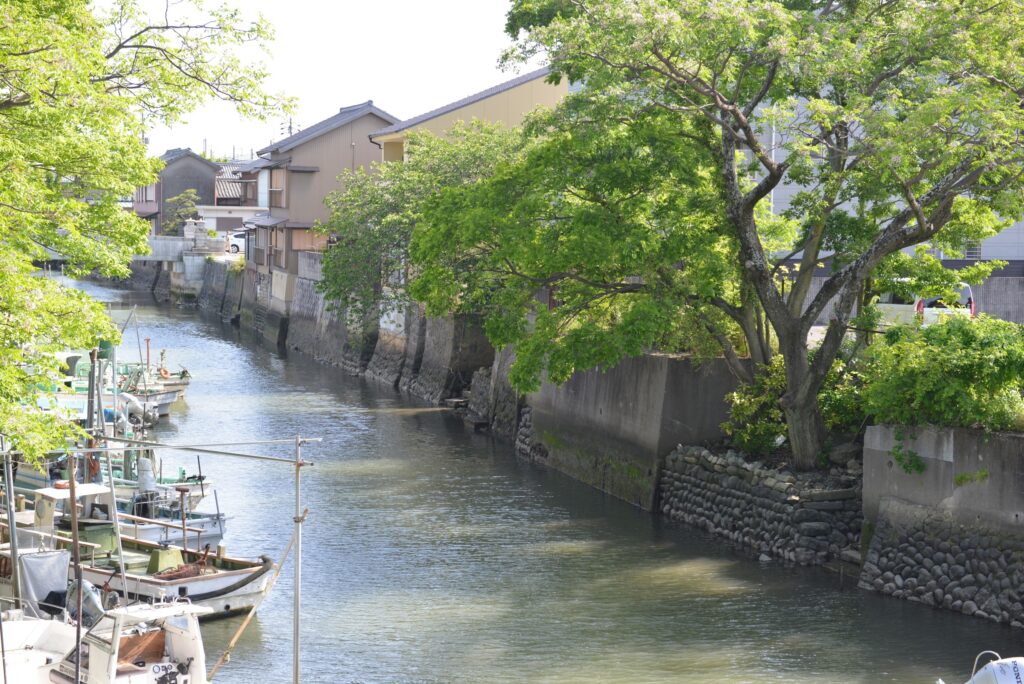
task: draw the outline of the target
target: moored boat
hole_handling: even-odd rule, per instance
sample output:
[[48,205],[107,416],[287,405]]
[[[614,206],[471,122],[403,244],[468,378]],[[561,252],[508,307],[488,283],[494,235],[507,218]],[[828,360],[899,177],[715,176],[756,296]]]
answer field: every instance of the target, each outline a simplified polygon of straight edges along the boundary
[[[1020,657],[1003,658],[997,653],[993,651],[984,651],[976,657],[971,677],[965,684],[1019,684],[1024,681],[1024,658]],[[978,664],[985,655],[995,657],[979,669]],[[943,680],[939,679],[935,684],[944,684]]]
[[207,682],[205,653],[197,618],[208,613],[209,609],[182,602],[151,605],[143,604],[116,608],[105,613],[98,623],[84,633],[80,650],[76,648],[76,626],[63,620],[32,617],[19,610],[5,611],[2,621],[5,675],[9,681],[24,684],[71,683],[75,681],[76,651],[80,651],[80,684],[154,684],[158,683],[203,684]]
[[[76,485],[76,494],[82,513],[79,519],[79,544],[83,577],[106,593],[115,592],[130,601],[154,602],[172,598],[186,598],[213,611],[210,615],[219,617],[247,610],[260,602],[271,586],[271,571],[276,566],[268,556],[253,560],[229,557],[224,552],[214,553],[206,543],[201,550],[153,542],[124,535],[122,522],[120,539],[107,513],[113,506],[108,486],[86,483]],[[21,562],[36,553],[48,553],[52,547],[71,545],[67,519],[63,514],[70,500],[70,490],[47,488],[37,491],[31,525],[19,524],[19,534],[32,542],[20,551]],[[12,596],[13,562],[10,545],[0,545],[0,592]]]

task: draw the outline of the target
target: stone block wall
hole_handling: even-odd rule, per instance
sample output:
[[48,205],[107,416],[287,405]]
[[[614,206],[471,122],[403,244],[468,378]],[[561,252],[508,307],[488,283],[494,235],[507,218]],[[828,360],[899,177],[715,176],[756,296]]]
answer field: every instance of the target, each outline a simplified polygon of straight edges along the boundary
[[1010,537],[1000,530],[959,522],[946,511],[889,499],[880,506],[880,515],[862,570],[860,586],[897,598],[942,608],[1016,627],[1024,626],[1024,537]]
[[[864,462],[864,511],[872,533],[861,575],[861,587],[896,597],[1016,626],[1024,626],[1024,491],[1024,435],[967,429],[899,429],[888,426],[870,426],[865,437]],[[904,453],[915,453],[923,466],[922,472],[904,472],[895,461],[893,451],[898,444]]]
[[659,489],[659,511],[672,520],[689,524],[767,556],[803,565],[818,565],[840,556],[844,550],[853,551],[859,549],[862,522],[860,490],[852,476],[845,481],[833,481],[823,486],[820,480],[802,480],[793,474],[762,467],[756,463],[747,463],[736,454],[716,455],[701,447],[680,446],[668,456],[661,474]]

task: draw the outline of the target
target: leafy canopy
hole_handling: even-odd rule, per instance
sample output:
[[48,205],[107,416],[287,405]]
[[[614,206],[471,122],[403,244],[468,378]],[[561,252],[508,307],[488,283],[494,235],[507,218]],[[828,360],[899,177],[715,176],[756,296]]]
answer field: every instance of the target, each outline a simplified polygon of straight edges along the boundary
[[177,195],[166,200],[164,204],[165,219],[162,226],[162,232],[166,235],[179,235],[188,220],[198,218],[197,203],[200,199],[198,193],[195,189],[190,188]]
[[[754,292],[785,361],[786,385],[782,403],[798,464],[812,466],[823,443],[823,423],[817,397],[835,360],[868,277],[891,255],[926,242],[954,252],[993,234],[1024,213],[1024,106],[1024,16],[1020,2],[992,3],[979,0],[909,0],[904,2],[831,0],[514,0],[507,27],[519,39],[512,58],[545,54],[550,60],[553,78],[568,77],[597,92],[610,92],[671,117],[659,145],[686,139],[712,152],[727,227],[737,244],[736,263],[744,288]],[[799,228],[788,247],[776,251],[763,239],[779,216]],[[814,359],[808,356],[808,332],[827,306],[832,314],[828,331]],[[811,281],[826,257],[832,257],[830,275],[818,289]],[[787,259],[795,263],[788,278],[778,277]],[[752,350],[757,346],[748,326],[743,329]]]
[[429,198],[444,189],[470,183],[490,174],[498,162],[514,155],[519,145],[519,134],[500,125],[474,121],[469,123],[459,122],[442,137],[426,131],[411,131],[407,137],[405,161],[375,164],[369,169],[345,170],[338,179],[343,189],[330,194],[325,201],[331,212],[329,221],[317,228],[337,241],[324,255],[322,290],[340,307],[359,318],[377,311],[379,307],[391,308],[408,303],[406,288],[409,243]]
[[576,369],[610,364],[672,338],[677,345],[682,335],[725,323],[702,318],[680,327],[680,318],[703,302],[734,295],[728,284],[736,280],[734,244],[723,231],[716,184],[707,155],[667,129],[672,124],[662,112],[645,111],[615,95],[572,95],[555,111],[535,114],[525,128],[526,146],[522,156],[500,164],[491,176],[470,184],[446,189],[428,202],[412,241],[412,258],[418,272],[410,291],[435,314],[462,311],[484,314],[487,333],[495,345],[515,344],[516,360],[510,377],[522,390],[536,387],[543,372],[559,383]]
[[214,97],[233,102],[241,113],[259,115],[289,102],[262,92],[263,68],[243,66],[231,47],[267,41],[271,35],[264,21],[245,22],[236,10],[222,7],[203,12],[196,2],[169,3],[159,15],[149,16],[134,0],[117,0],[101,10],[86,0],[20,0],[0,4],[0,265],[0,433],[30,457],[63,444],[75,428],[54,413],[35,410],[39,397],[54,387],[57,371],[49,351],[94,347],[101,338],[116,340],[117,332],[98,303],[51,280],[36,277],[33,264],[60,255],[72,275],[96,270],[104,275],[125,276],[131,255],[147,252],[147,224],[122,208],[120,201],[154,180],[160,163],[148,157],[143,141],[144,125],[177,120],[204,99]]

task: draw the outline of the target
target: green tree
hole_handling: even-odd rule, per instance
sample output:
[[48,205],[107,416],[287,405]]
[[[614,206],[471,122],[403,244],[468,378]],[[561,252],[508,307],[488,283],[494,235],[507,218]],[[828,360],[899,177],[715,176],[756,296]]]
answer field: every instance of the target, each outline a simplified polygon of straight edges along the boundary
[[[675,134],[712,152],[725,224],[737,246],[736,261],[742,284],[756,294],[785,361],[786,389],[781,401],[796,464],[811,468],[823,445],[824,429],[818,397],[872,272],[894,253],[925,242],[955,250],[994,234],[1022,213],[1024,162],[1020,140],[1024,122],[1024,18],[1018,3],[993,4],[973,1],[904,2],[680,0],[515,0],[508,25],[519,41],[514,56],[548,55],[554,78],[566,77],[672,115]],[[778,215],[797,223],[800,232],[787,250],[774,251],[765,244],[765,221],[778,221]],[[832,302],[832,316],[822,344],[813,357],[808,354],[808,331]],[[797,191],[786,211],[772,212],[773,194],[789,185]],[[828,279],[812,294],[812,276],[830,256]],[[789,259],[795,262],[786,278],[778,277]]]
[[409,301],[406,289],[409,243],[427,200],[442,189],[472,182],[491,173],[497,162],[514,154],[519,135],[503,126],[475,121],[457,124],[442,137],[423,131],[412,131],[407,139],[405,161],[375,164],[369,169],[345,170],[338,179],[343,189],[330,194],[325,200],[332,213],[328,222],[318,226],[318,230],[335,238],[336,242],[324,254],[322,292],[357,319],[377,313],[379,307],[393,308],[405,305]]
[[[737,374],[749,380],[749,366],[740,362],[739,355],[746,352],[763,361],[768,340],[758,337],[755,301],[737,285],[736,242],[725,229],[724,217],[716,200],[718,183],[710,153],[675,134],[675,122],[666,112],[646,109],[616,95],[586,93],[569,97],[556,111],[535,114],[526,126],[524,153],[499,165],[494,174],[476,183],[445,189],[429,201],[413,237],[412,258],[418,274],[411,291],[433,314],[461,311],[484,314],[488,335],[496,345],[514,344],[517,354],[511,378],[523,390],[535,389],[543,375],[556,382],[564,381],[578,368],[613,365],[624,355],[636,355],[653,346],[707,349],[709,339],[720,344]],[[749,324],[754,342],[749,350],[739,329]],[[542,291],[548,306],[538,306],[537,291]]]
[[164,218],[162,226],[162,233],[166,235],[179,235],[187,220],[199,218],[196,205],[199,200],[198,192],[194,189],[189,188],[178,195],[167,200],[164,205]]
[[116,339],[117,333],[99,303],[52,280],[35,277],[33,263],[59,256],[72,274],[97,270],[104,275],[125,276],[131,255],[146,252],[148,224],[121,208],[119,201],[155,179],[159,161],[148,157],[143,141],[144,126],[175,121],[210,96],[234,103],[242,114],[260,115],[288,102],[262,92],[263,68],[243,65],[231,48],[270,39],[265,21],[244,22],[237,11],[222,7],[203,12],[195,2],[173,3],[151,17],[132,0],[117,0],[102,11],[86,0],[21,0],[0,5],[0,230],[0,433],[31,457],[62,444],[75,428],[53,411],[35,410],[55,383],[57,368],[49,352],[71,347],[93,347],[100,338]]

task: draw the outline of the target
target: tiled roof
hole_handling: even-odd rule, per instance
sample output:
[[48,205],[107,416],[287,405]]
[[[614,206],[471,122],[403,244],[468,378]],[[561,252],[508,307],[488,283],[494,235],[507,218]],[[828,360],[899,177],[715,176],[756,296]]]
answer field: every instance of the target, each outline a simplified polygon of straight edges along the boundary
[[274,165],[274,162],[268,159],[258,158],[246,162],[240,163],[237,169],[238,173],[246,173],[260,170],[260,169],[269,167]]
[[388,122],[393,123],[399,122],[397,118],[373,105],[373,101],[371,100],[360,104],[341,108],[337,114],[288,137],[274,143],[258,151],[257,154],[262,155],[274,152],[286,152],[310,140],[358,119],[367,114],[374,114]]
[[534,80],[548,76],[550,71],[548,67],[544,67],[520,76],[477,93],[412,118],[394,124],[371,134],[371,138],[383,135],[402,131],[440,116],[514,88]]
[[231,198],[241,198],[243,195],[243,184],[240,180],[217,177],[215,180],[215,192],[218,199]]
[[221,166],[209,160],[194,152],[189,148],[174,148],[166,151],[160,158],[167,165],[179,159],[190,156],[214,168],[219,170]]

